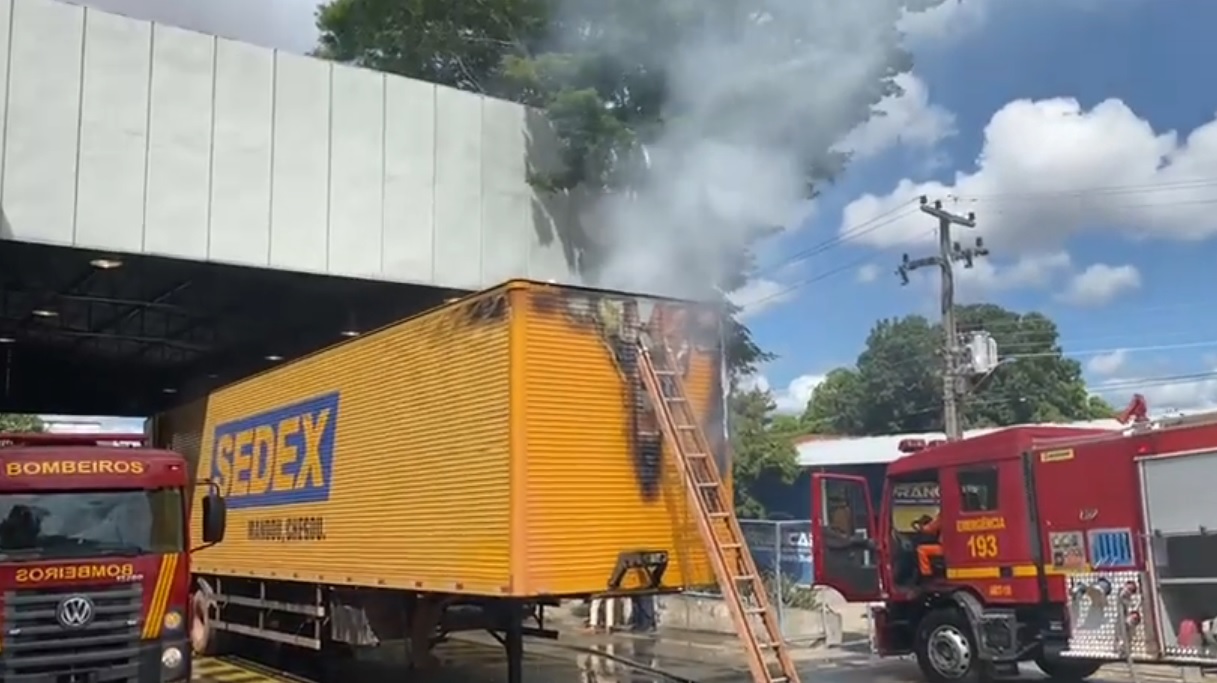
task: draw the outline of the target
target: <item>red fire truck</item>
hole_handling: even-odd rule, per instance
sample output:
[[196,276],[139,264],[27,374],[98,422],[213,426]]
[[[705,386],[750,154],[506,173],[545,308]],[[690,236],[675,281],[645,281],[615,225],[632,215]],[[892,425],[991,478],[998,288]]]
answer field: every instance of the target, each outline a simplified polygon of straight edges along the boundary
[[[188,471],[184,459],[173,452],[147,449],[144,435],[52,434],[0,434],[0,682],[80,683],[189,681],[192,670],[186,629],[190,575],[187,525],[189,518]],[[203,537],[209,543],[219,542],[225,532],[225,505],[221,497],[208,494],[202,506]]]
[[929,682],[973,680],[1017,671],[1017,662],[1032,661],[1056,680],[1082,680],[1107,662],[1120,661],[1217,667],[1217,452],[1217,414],[1154,423],[1144,419],[1143,401],[1139,418],[1122,432],[1033,426],[1011,428],[960,441],[933,445],[896,460],[888,469],[877,515],[872,515],[872,497],[864,478],[830,474],[813,475],[813,556],[816,582],[838,589],[848,600],[871,602],[872,646],[879,655],[914,655]]

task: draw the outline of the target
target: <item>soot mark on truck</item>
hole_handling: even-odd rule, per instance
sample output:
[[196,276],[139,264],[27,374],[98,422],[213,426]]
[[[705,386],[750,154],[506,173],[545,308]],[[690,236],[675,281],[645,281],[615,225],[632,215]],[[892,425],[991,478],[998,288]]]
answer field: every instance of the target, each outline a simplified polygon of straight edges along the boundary
[[302,517],[270,518],[253,519],[248,521],[247,536],[249,540],[254,541],[289,542],[306,541],[320,541],[325,540],[325,518],[321,516],[304,516]]

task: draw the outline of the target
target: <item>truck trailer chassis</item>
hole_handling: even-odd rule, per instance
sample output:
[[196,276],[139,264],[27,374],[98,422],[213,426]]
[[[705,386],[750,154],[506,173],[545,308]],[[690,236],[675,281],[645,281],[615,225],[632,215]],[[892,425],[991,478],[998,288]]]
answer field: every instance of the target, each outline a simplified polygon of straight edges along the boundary
[[[509,682],[523,681],[523,637],[557,640],[559,633],[545,626],[544,607],[559,605],[557,598],[483,598],[457,595],[209,575],[195,575],[193,646],[204,655],[225,654],[229,633],[311,650],[339,660],[359,647],[376,647],[387,641],[403,640],[409,643],[410,667],[424,670],[436,664],[430,650],[454,632],[487,630],[505,649]],[[609,577],[605,596],[624,597],[666,592],[661,584],[670,556],[664,551],[635,551],[622,554]],[[641,578],[638,589],[622,589],[631,573]]]

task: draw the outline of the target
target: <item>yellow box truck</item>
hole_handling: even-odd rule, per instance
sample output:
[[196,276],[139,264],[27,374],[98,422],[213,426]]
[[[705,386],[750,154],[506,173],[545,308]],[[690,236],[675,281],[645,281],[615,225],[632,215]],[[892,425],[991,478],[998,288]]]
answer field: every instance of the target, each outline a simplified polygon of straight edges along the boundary
[[[225,541],[194,556],[199,648],[213,651],[225,634],[234,632],[323,650],[331,643],[366,645],[400,637],[429,642],[436,628],[486,627],[511,636],[530,631],[519,622],[539,604],[593,594],[671,591],[715,582],[677,466],[659,432],[637,369],[637,342],[663,346],[683,371],[685,389],[714,448],[722,472],[729,473],[724,417],[721,316],[714,306],[514,280],[339,344],[217,390],[202,400],[157,417],[153,426],[157,442],[186,454],[195,464],[197,495],[216,489],[227,501],[230,522]],[[618,571],[646,556],[644,571]]]

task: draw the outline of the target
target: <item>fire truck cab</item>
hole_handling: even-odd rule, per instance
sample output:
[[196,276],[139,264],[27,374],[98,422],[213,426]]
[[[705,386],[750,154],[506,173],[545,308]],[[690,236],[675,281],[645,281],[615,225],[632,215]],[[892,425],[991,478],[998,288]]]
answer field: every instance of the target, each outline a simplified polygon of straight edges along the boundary
[[[1114,605],[1127,579],[1147,566],[1142,548],[1141,457],[1163,448],[1140,437],[1104,430],[1026,425],[1005,429],[961,441],[937,444],[901,458],[889,465],[876,515],[865,478],[817,473],[812,478],[813,549],[815,582],[835,588],[850,602],[871,602],[872,646],[879,655],[914,654],[926,678],[933,682],[976,680],[983,676],[1016,673],[1018,661],[1033,661],[1054,680],[1080,680],[1094,673],[1104,662],[1128,657],[1127,649],[1104,641],[1089,650],[1081,644],[1076,581],[1107,584],[1106,604]],[[1087,634],[1118,632],[1109,622],[1114,612],[1088,614]],[[1213,425],[1206,437],[1217,452],[1217,425]]]
[[[0,681],[182,683],[191,679],[191,655],[188,638],[190,569],[189,552],[190,479],[184,458],[174,452],[145,448],[145,435],[55,434],[0,434],[0,648]],[[200,535],[205,543],[216,543],[225,535],[225,500],[212,493],[203,498]]]

